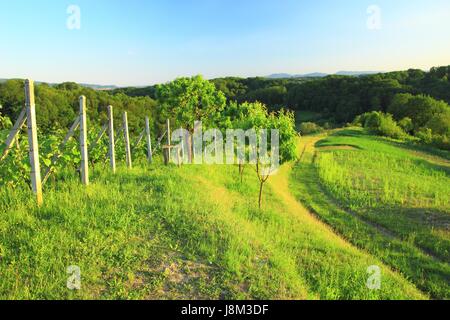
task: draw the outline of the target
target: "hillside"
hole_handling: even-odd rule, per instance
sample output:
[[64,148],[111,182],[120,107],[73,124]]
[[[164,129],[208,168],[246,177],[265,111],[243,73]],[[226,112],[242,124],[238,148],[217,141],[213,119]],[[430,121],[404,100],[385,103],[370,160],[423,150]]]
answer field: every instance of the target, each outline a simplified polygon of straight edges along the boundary
[[[1,190],[0,208],[3,213],[0,217],[0,257],[0,298],[43,299],[77,298],[172,299],[176,298],[325,299],[422,299],[428,295],[418,290],[412,281],[392,268],[376,255],[357,248],[318,219],[294,198],[288,184],[292,169],[292,163],[283,167],[277,175],[271,178],[263,211],[257,208],[257,183],[250,167],[245,173],[243,185],[239,180],[238,170],[233,166],[203,166],[165,167],[158,164],[128,171],[124,168],[114,177],[103,169],[96,171],[93,184],[86,189],[79,187],[76,177],[67,175],[63,182],[55,182],[45,191],[47,200],[42,208],[36,209],[28,190]],[[80,265],[84,288],[78,292],[68,291],[65,287],[67,265]],[[382,290],[367,290],[367,268],[372,265],[380,266],[383,276]]]
[[[422,95],[398,94],[389,106],[391,113],[371,112],[362,114],[344,128],[315,124],[323,119],[324,113],[308,111],[271,110],[261,103],[229,101],[216,84],[197,76],[155,86],[156,101],[148,97],[131,97],[121,92],[111,93],[95,91],[70,82],[52,87],[41,84],[31,91],[32,81],[25,82],[25,93],[30,101],[36,90],[36,120],[27,123],[38,138],[29,140],[24,125],[15,140],[4,143],[14,120],[0,113],[0,155],[8,155],[0,163],[0,298],[9,299],[414,299],[449,299],[450,205],[448,136],[450,108],[447,103]],[[23,109],[23,84],[18,81],[9,81],[0,87],[7,111]],[[193,164],[199,159],[209,163],[222,163],[224,141],[219,136],[225,132],[227,144],[246,131],[241,146],[232,146],[225,156],[234,164],[222,165]],[[178,165],[163,163],[163,154],[180,143],[183,156]],[[80,270],[81,286],[76,290],[68,290],[73,270]],[[202,120],[202,143],[195,147],[196,126],[194,120]],[[40,191],[39,165],[43,180],[43,197]],[[444,148],[437,149],[432,145],[439,138]],[[256,162],[250,162],[254,150],[259,150]],[[33,116],[32,104],[27,104],[27,115]],[[67,126],[73,122],[71,135],[67,136]],[[282,165],[272,176],[272,165]],[[205,147],[192,158],[199,146]]]
[[448,298],[450,293],[448,282],[450,255],[449,251],[450,239],[449,227],[450,223],[449,175],[450,171],[449,153],[428,153],[396,141],[367,135],[359,127],[336,132],[329,135],[323,134],[304,138],[300,145],[304,151],[301,159],[294,169],[290,182],[291,191],[318,217],[355,245],[370,252],[395,269],[400,271],[419,287],[430,293],[436,298]]

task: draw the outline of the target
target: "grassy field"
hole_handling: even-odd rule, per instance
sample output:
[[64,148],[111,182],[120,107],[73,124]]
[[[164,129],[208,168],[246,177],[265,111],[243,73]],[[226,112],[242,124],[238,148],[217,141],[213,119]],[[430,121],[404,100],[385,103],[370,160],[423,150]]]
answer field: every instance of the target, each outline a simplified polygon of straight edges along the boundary
[[378,257],[393,268],[399,271],[418,286],[436,298],[450,298],[449,280],[450,208],[449,204],[450,192],[449,173],[450,163],[446,154],[437,155],[423,152],[398,142],[368,135],[360,129],[347,129],[328,135],[302,138],[303,156],[295,168],[291,180],[291,188],[296,195],[308,208],[342,235],[354,244]]
[[[313,216],[292,196],[288,184],[293,164],[285,165],[278,174],[270,179],[265,195],[264,209],[260,211],[257,206],[258,185],[256,176],[250,167],[245,170],[244,184],[239,183],[238,168],[227,166],[204,166],[164,167],[159,164],[128,170],[122,168],[113,176],[105,169],[97,169],[92,180],[93,184],[86,188],[80,186],[75,176],[66,175],[45,189],[45,202],[42,208],[36,209],[32,195],[26,190],[0,190],[0,299],[183,299],[187,298],[278,299],[425,299],[429,296],[375,255],[355,247]],[[80,266],[82,287],[78,292],[66,289],[67,274],[66,268],[71,265]],[[366,270],[374,264],[382,269],[382,285],[380,290],[369,290],[366,285],[369,275]]]

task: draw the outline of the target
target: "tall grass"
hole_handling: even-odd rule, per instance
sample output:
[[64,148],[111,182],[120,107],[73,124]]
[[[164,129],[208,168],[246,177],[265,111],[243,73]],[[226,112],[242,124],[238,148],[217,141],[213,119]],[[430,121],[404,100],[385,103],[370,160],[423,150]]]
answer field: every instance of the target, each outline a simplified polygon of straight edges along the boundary
[[450,191],[450,182],[446,171],[423,161],[374,151],[337,151],[333,152],[320,153],[316,163],[321,181],[332,194],[340,199],[344,199],[350,208],[356,210],[363,208],[376,208],[390,206],[405,206],[417,208],[449,211]]
[[[420,194],[416,196],[422,205],[428,204],[431,209],[410,208],[407,201],[393,201],[389,198],[384,202],[382,178],[389,182],[390,176],[400,175],[395,185],[398,194],[409,194],[402,189],[411,181],[406,176],[410,171],[406,170],[403,178],[398,171],[404,170],[401,160],[391,167],[388,162],[377,161],[369,156],[384,149],[385,157],[392,161],[391,153],[412,162],[423,159],[404,151],[401,146],[392,146],[389,141],[385,141],[350,130],[345,130],[328,137],[302,137],[301,144],[306,147],[304,155],[293,171],[290,186],[295,195],[311,210],[343,236],[357,246],[366,250],[405,275],[411,281],[435,298],[446,299],[450,297],[448,278],[450,274],[450,266],[447,260],[448,236],[445,225],[436,225],[446,220],[429,221],[427,217],[446,219],[449,214],[438,210],[448,210],[448,206],[436,209],[434,202]],[[441,171],[436,174],[429,171],[429,167],[424,164],[424,168],[409,168],[431,179],[444,179]],[[413,198],[410,204],[418,203]],[[445,166],[445,161],[441,160],[441,165]],[[401,199],[406,196],[399,196],[395,199]],[[429,157],[420,153],[420,157]],[[422,193],[430,186],[425,186]],[[322,146],[333,147],[321,149]],[[368,166],[368,174],[364,173]],[[354,146],[353,150],[347,146]]]

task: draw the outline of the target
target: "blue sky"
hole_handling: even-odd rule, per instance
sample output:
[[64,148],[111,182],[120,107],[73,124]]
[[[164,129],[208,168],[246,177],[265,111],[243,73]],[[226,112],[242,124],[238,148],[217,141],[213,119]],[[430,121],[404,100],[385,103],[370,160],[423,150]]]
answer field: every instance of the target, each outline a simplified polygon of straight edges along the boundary
[[[26,77],[49,82],[73,81],[91,83],[124,85],[143,85],[168,81],[180,76],[202,74],[208,78],[223,76],[262,76],[280,72],[293,73],[324,72],[331,73],[342,70],[364,71],[368,70],[385,71],[413,68],[428,69],[432,66],[450,64],[450,0],[339,0],[158,0],[70,0],[0,0],[0,78]],[[68,30],[68,5],[77,5],[81,11],[80,30]],[[367,21],[372,15],[366,11],[373,4],[381,9],[381,29],[373,30],[368,28]]]

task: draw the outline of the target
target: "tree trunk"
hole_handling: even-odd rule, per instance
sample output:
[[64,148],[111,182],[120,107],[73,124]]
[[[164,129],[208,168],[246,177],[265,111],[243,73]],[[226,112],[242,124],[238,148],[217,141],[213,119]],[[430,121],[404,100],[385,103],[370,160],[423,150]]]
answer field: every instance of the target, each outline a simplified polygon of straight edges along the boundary
[[262,195],[264,182],[261,181],[260,184],[259,199],[259,209],[261,209],[262,203]]
[[244,166],[240,161],[239,166],[239,171],[241,185],[243,182],[243,176],[244,170]]

